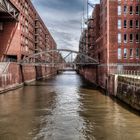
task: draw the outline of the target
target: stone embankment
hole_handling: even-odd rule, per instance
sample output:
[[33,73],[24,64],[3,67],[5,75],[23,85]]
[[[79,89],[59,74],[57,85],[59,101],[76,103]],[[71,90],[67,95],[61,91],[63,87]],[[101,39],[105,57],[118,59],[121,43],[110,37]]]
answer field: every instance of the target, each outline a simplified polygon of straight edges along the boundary
[[117,91],[116,95],[117,97],[125,102],[134,108],[138,110],[140,110],[140,77],[136,76],[120,75],[118,75],[117,82],[118,83],[117,86]]
[[55,67],[38,66],[33,66],[29,65],[23,66],[17,65],[17,63],[11,62],[13,63],[6,62],[8,63],[2,62],[0,64],[0,93],[1,93],[17,88],[22,86],[27,83],[31,82],[44,77],[51,77],[51,76],[56,74],[57,71]]
[[100,76],[97,77],[96,71],[93,69],[83,69],[85,70],[81,70],[80,73],[84,78],[98,86],[105,89],[108,93],[108,94],[112,96],[112,95],[118,98],[122,101],[126,103],[136,110],[140,110],[140,76],[131,75],[125,74],[127,75],[121,74],[111,74],[106,78],[107,84],[105,87],[101,87],[103,86],[99,84],[102,83],[98,80],[101,78],[99,78]]

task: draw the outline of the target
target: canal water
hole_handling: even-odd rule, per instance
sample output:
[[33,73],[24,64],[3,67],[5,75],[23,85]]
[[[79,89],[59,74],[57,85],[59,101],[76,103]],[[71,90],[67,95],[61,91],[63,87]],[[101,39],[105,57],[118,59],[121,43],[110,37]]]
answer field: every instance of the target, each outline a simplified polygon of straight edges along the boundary
[[123,104],[116,100],[114,100],[109,97],[104,95],[87,82],[74,72],[66,72],[48,80],[42,80],[25,87],[0,95],[0,140],[140,140],[140,118],[138,114],[129,109]]

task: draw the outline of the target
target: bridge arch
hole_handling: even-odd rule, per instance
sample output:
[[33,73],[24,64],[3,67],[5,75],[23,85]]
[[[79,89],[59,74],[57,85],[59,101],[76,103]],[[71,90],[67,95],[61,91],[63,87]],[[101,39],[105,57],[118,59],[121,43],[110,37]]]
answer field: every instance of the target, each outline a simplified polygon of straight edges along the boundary
[[[36,65],[51,64],[52,64],[69,63],[77,65],[98,65],[98,61],[95,59],[81,52],[76,51],[68,49],[51,49],[53,50],[48,50],[42,51],[32,54],[29,55],[25,57],[21,60],[20,59],[19,64],[23,65],[28,64]],[[66,57],[67,59],[70,55],[74,55],[72,54],[76,54],[76,58],[70,62],[66,62]],[[61,52],[66,52],[69,53],[65,56],[62,56]]]

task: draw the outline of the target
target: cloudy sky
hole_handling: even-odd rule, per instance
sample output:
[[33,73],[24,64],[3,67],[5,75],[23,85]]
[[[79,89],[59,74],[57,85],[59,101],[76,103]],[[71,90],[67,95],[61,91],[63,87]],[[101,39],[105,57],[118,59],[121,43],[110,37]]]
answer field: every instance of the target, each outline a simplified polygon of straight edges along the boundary
[[[43,20],[44,21],[56,42],[58,48],[66,48],[74,50],[78,50],[78,47],[81,30],[81,22],[83,10],[83,1],[85,0],[32,0],[33,3]],[[93,3],[99,3],[99,0],[90,0],[92,4]]]

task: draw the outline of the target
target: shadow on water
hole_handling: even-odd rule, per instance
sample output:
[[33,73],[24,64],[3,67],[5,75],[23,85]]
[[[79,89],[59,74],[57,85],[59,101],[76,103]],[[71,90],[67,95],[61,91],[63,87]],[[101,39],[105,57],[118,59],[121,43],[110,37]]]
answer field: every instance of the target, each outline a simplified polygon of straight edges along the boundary
[[120,106],[126,110],[130,111],[129,112],[134,114],[140,117],[140,111],[137,110],[131,107],[131,106],[126,103],[125,103],[121,100],[120,99],[113,96],[109,96],[112,100],[112,101],[116,103]]
[[94,90],[96,90],[100,91],[100,92],[102,95],[110,97],[110,99],[116,103],[120,106],[127,110],[131,113],[136,114],[134,115],[140,116],[140,111],[137,110],[133,108],[128,104],[124,102],[118,98],[113,96],[108,95],[105,90],[104,90],[99,87],[98,87],[94,84],[84,78],[85,77],[80,76],[82,83],[81,88],[89,89]]
[[[80,88],[95,90],[97,90],[97,86],[89,81],[85,79],[85,78],[78,74],[74,72],[64,72],[59,74],[55,77],[47,79],[49,78],[46,78],[38,80],[35,82],[28,84],[24,85],[27,86],[55,86],[54,83],[54,82],[56,79],[56,78],[60,76],[61,77],[62,75],[67,76],[73,76],[77,75],[79,79],[80,82],[81,80]],[[69,86],[66,84],[68,84],[66,80],[64,79],[60,85],[65,86]],[[70,84],[73,84],[73,81],[70,81]]]
[[82,85],[80,87],[85,89],[96,90],[100,91],[100,92],[102,95],[110,97],[110,99],[116,103],[120,106],[127,110],[131,113],[136,114],[134,115],[140,116],[140,111],[137,110],[133,108],[128,104],[124,102],[118,98],[113,96],[108,95],[105,90],[104,90],[99,87],[98,87],[94,84],[84,78],[85,77],[80,76],[81,82],[82,80]]
[[97,86],[84,78],[85,77],[80,76],[80,78],[82,82],[81,86],[79,87],[82,88],[87,89],[96,90],[97,88]]

